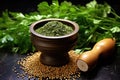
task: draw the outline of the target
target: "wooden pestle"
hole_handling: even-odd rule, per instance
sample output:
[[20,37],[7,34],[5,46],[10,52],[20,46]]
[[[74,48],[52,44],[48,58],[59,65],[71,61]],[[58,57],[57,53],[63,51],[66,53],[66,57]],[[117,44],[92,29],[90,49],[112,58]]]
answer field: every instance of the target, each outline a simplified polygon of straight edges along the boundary
[[100,55],[105,58],[109,56],[109,54],[110,56],[113,51],[114,51],[115,43],[115,39],[111,38],[106,38],[98,42],[93,46],[92,50],[84,52],[85,53],[80,54],[77,60],[77,65],[80,70],[84,72],[86,72],[93,68],[94,68],[97,63],[98,59],[99,59]]

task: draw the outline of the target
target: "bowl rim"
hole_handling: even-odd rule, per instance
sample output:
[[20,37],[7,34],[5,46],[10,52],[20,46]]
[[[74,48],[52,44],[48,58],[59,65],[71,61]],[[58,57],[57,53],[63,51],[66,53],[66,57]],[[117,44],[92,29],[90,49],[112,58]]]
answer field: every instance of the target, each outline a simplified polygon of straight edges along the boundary
[[[45,19],[39,20],[37,21],[32,23],[30,26],[30,32],[35,35],[42,38],[52,39],[56,39],[65,38],[72,36],[77,33],[78,33],[79,29],[79,25],[76,23],[72,21],[64,19],[56,18],[47,18],[49,19]],[[74,31],[69,34],[61,36],[48,36],[42,35],[38,33],[34,30],[35,25],[36,25],[41,22],[48,21],[48,22],[51,21],[56,21],[54,20],[59,21],[65,22],[64,21],[69,23],[73,25],[75,29],[73,30]]]

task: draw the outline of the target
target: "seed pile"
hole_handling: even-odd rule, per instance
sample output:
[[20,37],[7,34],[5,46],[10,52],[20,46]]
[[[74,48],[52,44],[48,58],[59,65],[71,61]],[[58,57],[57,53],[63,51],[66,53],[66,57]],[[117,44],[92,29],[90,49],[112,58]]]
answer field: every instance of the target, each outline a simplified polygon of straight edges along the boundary
[[42,80],[44,78],[45,80],[48,79],[46,80],[53,79],[57,79],[64,80],[72,78],[76,78],[80,77],[80,73],[77,67],[76,62],[78,55],[74,53],[75,52],[71,50],[69,53],[70,57],[70,59],[69,63],[63,66],[59,67],[53,67],[44,65],[40,63],[40,59],[39,58],[41,57],[39,57],[41,53],[42,52],[37,52],[31,55],[30,55],[19,61],[18,62],[18,63],[24,71],[25,72],[21,75],[24,76],[29,75],[29,78],[36,77],[40,80]]

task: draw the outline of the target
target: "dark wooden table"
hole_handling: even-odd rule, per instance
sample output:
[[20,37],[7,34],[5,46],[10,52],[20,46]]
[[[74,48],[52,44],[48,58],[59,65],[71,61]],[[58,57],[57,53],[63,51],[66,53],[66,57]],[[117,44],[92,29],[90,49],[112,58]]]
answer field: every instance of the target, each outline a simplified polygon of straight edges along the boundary
[[[108,61],[108,63],[101,61],[99,61],[98,65],[90,72],[85,73],[81,73],[81,77],[78,79],[75,80],[120,80],[120,58],[118,55],[117,57],[115,56],[114,58],[110,58],[112,59]],[[11,54],[7,52],[4,52],[0,51],[0,80],[22,80],[21,78],[17,78],[17,77],[16,73],[12,70],[14,66],[16,66],[17,65],[19,67],[17,64],[17,61],[26,56],[28,55]],[[24,77],[24,80],[28,80],[27,76],[25,79]],[[36,79],[30,79],[33,80],[38,80]],[[19,70],[17,71],[21,72],[21,70]]]

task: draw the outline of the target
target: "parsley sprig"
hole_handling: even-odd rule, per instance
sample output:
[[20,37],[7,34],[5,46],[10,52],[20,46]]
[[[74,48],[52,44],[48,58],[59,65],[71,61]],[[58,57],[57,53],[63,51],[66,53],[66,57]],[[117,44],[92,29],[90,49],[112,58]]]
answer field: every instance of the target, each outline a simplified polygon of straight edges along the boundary
[[[96,43],[98,41],[104,38],[111,37],[115,38],[117,43],[116,44],[116,45],[119,49],[120,45],[120,36],[119,38],[120,30],[120,18],[111,7],[111,6],[106,3],[104,4],[98,4],[96,0],[94,0],[88,3],[84,6],[80,5],[74,5],[70,2],[65,1],[60,3],[56,0],[52,0],[52,4],[49,5],[47,1],[42,2],[37,5],[38,6],[37,11],[26,13],[28,14],[24,14],[20,12],[16,12],[4,11],[1,17],[0,18],[0,48],[4,48],[11,51],[11,52],[16,53],[24,54],[35,50],[31,43],[30,37],[30,33],[29,28],[32,23],[39,20],[47,18],[59,18],[66,19],[74,21],[79,24],[80,28],[79,33],[79,37],[78,42],[75,48],[78,52],[91,49],[92,45]],[[111,17],[108,15],[110,14],[114,15]]]

